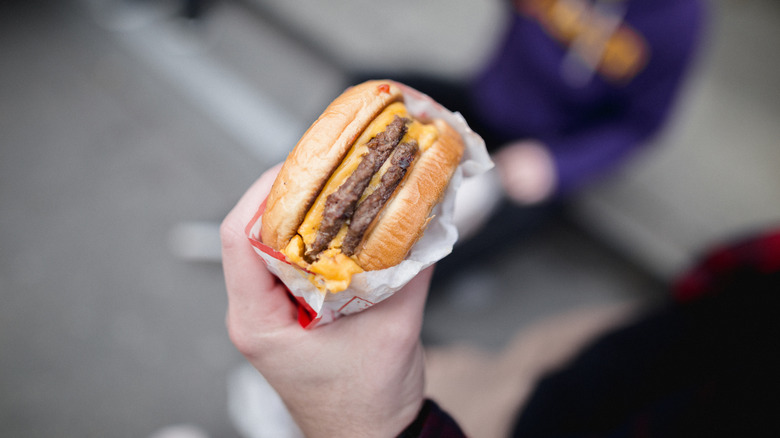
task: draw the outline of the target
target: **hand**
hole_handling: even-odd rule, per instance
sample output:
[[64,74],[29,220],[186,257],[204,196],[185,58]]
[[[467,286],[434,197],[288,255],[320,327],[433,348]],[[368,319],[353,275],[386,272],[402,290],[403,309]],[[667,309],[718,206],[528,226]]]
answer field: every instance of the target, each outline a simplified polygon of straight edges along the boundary
[[514,201],[521,204],[534,204],[545,200],[551,196],[556,186],[556,173],[552,156],[545,146],[541,142],[530,140],[525,140],[508,144],[493,156],[503,186],[508,196]]
[[359,436],[396,436],[414,420],[422,404],[424,377],[423,352],[419,338],[425,301],[432,269],[425,270],[395,295],[365,311],[339,319],[327,325],[311,330],[302,329],[297,320],[297,312],[283,284],[267,270],[262,259],[255,254],[244,233],[244,228],[268,193],[279,166],[264,174],[246,193],[222,223],[221,232],[224,270],[228,297],[227,327],[231,340],[238,349],[278,392],[298,425],[308,437]]

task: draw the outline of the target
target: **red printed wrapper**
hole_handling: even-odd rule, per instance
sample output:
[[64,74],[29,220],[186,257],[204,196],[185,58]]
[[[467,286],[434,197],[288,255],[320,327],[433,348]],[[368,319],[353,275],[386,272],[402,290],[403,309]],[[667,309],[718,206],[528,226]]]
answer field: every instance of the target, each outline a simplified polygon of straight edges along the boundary
[[462,136],[465,146],[464,155],[449,184],[442,201],[432,211],[433,218],[428,224],[423,236],[413,247],[406,259],[396,266],[382,270],[362,272],[353,276],[350,285],[347,289],[337,293],[321,292],[309,279],[311,274],[297,266],[287,262],[284,255],[263,244],[260,236],[261,218],[266,205],[264,201],[246,230],[249,239],[258,254],[262,257],[270,271],[282,280],[299,306],[299,321],[303,327],[310,328],[330,322],[341,316],[364,310],[384,300],[400,289],[421,271],[449,254],[457,239],[458,234],[453,218],[456,191],[465,179],[473,178],[489,170],[493,165],[481,137],[472,131],[459,113],[450,112],[427,96],[402,84],[397,84],[402,88],[407,109],[412,116],[424,121],[440,118],[445,120]]

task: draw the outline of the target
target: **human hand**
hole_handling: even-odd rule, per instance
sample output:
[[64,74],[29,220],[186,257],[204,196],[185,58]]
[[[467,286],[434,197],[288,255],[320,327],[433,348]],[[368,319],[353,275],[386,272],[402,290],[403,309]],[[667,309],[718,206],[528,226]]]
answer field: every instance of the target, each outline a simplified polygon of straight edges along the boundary
[[432,270],[428,268],[391,297],[369,309],[312,330],[305,330],[298,324],[296,307],[289,297],[285,286],[269,271],[248,242],[243,230],[269,192],[272,183],[279,170],[278,166],[267,172],[250,188],[224,220],[221,227],[223,262],[228,298],[227,326],[230,337],[235,346],[278,392],[301,429],[308,437],[357,436],[396,436],[414,420],[422,404],[424,377],[423,352],[419,338],[423,312]]
[[540,142],[532,140],[523,140],[506,145],[493,156],[503,186],[508,196],[514,201],[521,204],[534,204],[545,200],[551,196],[556,186],[556,173],[552,156],[545,146]]

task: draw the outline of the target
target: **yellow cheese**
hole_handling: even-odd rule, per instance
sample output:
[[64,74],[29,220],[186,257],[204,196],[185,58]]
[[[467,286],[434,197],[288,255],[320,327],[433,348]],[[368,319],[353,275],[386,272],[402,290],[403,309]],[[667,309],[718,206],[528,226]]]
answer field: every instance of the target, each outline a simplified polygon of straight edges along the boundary
[[[385,108],[367,127],[355,142],[345,158],[328,180],[298,229],[298,233],[282,251],[291,262],[301,266],[325,279],[322,285],[315,283],[334,293],[347,289],[352,275],[364,271],[354,260],[340,252],[341,244],[346,233],[346,224],[333,240],[328,249],[322,252],[315,263],[307,264],[303,259],[305,247],[313,243],[322,217],[327,197],[336,191],[357,168],[362,158],[368,151],[368,142],[379,133],[383,132],[396,116],[410,118],[404,103],[396,102]],[[439,131],[432,125],[426,125],[414,119],[408,126],[408,130],[402,141],[416,140],[421,151],[428,149],[437,139]],[[376,189],[391,160],[387,160],[380,170],[372,178],[361,199],[365,198]]]
[[324,285],[327,290],[334,293],[344,290],[349,286],[352,276],[363,271],[352,259],[345,255],[338,248],[329,248],[321,253],[315,263],[310,265],[310,269],[313,273],[318,274],[324,279]]
[[322,292],[329,291],[334,293],[339,292],[347,288],[353,275],[364,271],[354,261],[335,248],[331,248],[321,253],[318,259],[315,263],[311,264],[306,263],[302,256],[304,252],[304,245],[301,236],[296,235],[282,252],[287,256],[290,262],[304,267],[312,274],[310,279]]

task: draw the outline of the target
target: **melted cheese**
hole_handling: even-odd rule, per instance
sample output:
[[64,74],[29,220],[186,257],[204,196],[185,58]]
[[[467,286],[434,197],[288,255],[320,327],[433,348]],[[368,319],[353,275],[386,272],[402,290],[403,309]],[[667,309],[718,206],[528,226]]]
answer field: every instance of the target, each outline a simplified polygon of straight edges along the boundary
[[[333,293],[339,292],[347,288],[353,274],[364,271],[353,259],[341,253],[340,248],[346,233],[347,225],[345,224],[326,250],[321,253],[315,263],[309,264],[302,259],[306,247],[314,242],[322,217],[327,197],[336,191],[357,168],[362,158],[368,151],[368,142],[378,134],[384,131],[396,115],[411,119],[403,103],[397,102],[388,106],[372,121],[358,138],[342,162],[328,180],[298,229],[298,233],[282,251],[291,262],[303,267],[316,275],[311,279],[322,291],[327,290]],[[438,138],[438,130],[432,125],[426,125],[414,119],[408,126],[407,132],[401,141],[416,140],[421,151],[428,149]],[[379,184],[381,177],[389,166],[389,158],[372,178],[367,188],[362,195],[361,200],[372,193]]]
[[352,275],[364,271],[352,259],[340,252],[339,248],[330,248],[322,252],[316,262],[312,264],[306,263],[302,257],[305,248],[302,239],[300,235],[296,235],[282,252],[287,256],[289,261],[305,268],[310,272],[310,280],[323,292],[329,291],[333,293],[339,292],[346,289],[350,283]]

